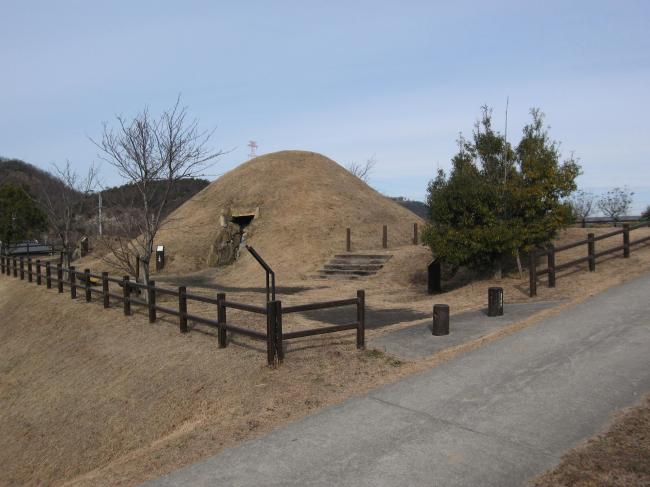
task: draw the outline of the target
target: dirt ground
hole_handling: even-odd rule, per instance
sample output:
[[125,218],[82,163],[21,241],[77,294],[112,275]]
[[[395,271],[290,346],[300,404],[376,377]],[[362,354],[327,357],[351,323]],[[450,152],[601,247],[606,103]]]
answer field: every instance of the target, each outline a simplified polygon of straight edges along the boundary
[[557,467],[541,476],[531,484],[535,487],[595,487],[599,486],[616,487],[650,487],[650,394],[636,407],[620,413],[607,431],[589,440],[579,447],[567,453]]
[[[288,344],[284,363],[274,371],[266,367],[263,344],[235,337],[227,349],[218,349],[213,331],[196,325],[189,334],[180,335],[175,317],[164,317],[150,325],[141,309],[126,319],[118,306],[105,311],[97,301],[90,304],[5,276],[0,276],[0,466],[0,485],[135,485],[262,434],[323,407],[432,366],[455,355],[514,332],[591,295],[650,271],[650,245],[634,247],[630,259],[612,258],[598,262],[596,273],[587,272],[585,266],[558,273],[557,288],[550,289],[540,282],[537,300],[566,299],[565,304],[468,344],[417,362],[401,362],[374,350],[356,351],[354,331],[296,340]],[[402,327],[431,313],[433,303],[448,303],[453,313],[485,307],[488,286],[504,286],[506,302],[527,301],[527,280],[514,275],[500,280],[480,280],[436,296],[427,296],[421,268],[431,257],[426,249],[414,245],[389,250],[394,256],[377,276],[359,281],[279,280],[279,296],[284,305],[351,297],[359,287],[366,290],[369,311],[375,311],[376,323],[368,322],[368,338]],[[262,304],[263,294],[251,284],[205,272],[184,276],[169,276],[160,282],[171,287],[180,279],[193,292],[211,295],[224,290],[230,299]],[[287,330],[327,323],[327,317],[311,314],[294,314],[284,323]],[[237,324],[264,327],[263,322],[235,312],[228,319]],[[191,303],[189,313],[217,315],[213,306]],[[586,230],[569,228],[559,243],[583,238]],[[584,247],[558,255],[558,263],[584,254]],[[619,237],[597,244],[597,250],[620,244]],[[631,238],[650,235],[650,229],[640,229]],[[595,229],[601,234],[611,229]]]

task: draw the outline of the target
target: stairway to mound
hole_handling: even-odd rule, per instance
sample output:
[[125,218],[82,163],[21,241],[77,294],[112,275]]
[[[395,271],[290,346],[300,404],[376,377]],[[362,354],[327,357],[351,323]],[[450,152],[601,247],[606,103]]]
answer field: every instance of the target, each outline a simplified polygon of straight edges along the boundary
[[336,255],[318,271],[317,277],[325,279],[339,278],[340,279],[357,279],[363,277],[371,276],[377,273],[392,256],[389,254],[363,254],[347,253]]

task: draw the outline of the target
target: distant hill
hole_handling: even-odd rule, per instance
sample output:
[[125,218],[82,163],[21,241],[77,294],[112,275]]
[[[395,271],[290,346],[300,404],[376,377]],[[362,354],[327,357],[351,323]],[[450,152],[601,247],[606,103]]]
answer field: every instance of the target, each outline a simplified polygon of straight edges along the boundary
[[[37,199],[42,187],[51,194],[60,193],[60,188],[63,183],[54,175],[33,165],[18,159],[0,158],[0,184],[10,183],[22,186]],[[164,215],[169,214],[209,184],[209,181],[202,179],[186,179],[178,182],[169,196],[167,207]],[[103,204],[108,209],[112,206],[141,206],[135,186],[130,184],[119,186],[102,190]],[[159,203],[154,200],[154,204]]]
[[421,218],[425,220],[429,220],[429,207],[424,203],[420,201],[412,200],[407,199],[403,197],[391,197],[389,198],[411,211]]

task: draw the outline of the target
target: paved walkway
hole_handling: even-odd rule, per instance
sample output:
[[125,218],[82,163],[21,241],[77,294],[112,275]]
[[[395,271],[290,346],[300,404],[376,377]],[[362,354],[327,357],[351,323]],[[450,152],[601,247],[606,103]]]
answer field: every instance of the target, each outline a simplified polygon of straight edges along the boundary
[[565,451],[605,427],[613,411],[635,403],[650,386],[650,275],[608,291],[551,318],[429,370],[332,407],[266,435],[148,484],[152,486],[505,486],[524,485],[527,479],[554,465]]

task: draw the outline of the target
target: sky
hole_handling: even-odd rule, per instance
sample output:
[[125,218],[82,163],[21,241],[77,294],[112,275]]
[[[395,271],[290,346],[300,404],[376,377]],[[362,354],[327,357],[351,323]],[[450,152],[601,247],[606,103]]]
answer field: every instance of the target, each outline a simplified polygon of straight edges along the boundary
[[[248,159],[248,140],[256,140],[261,154],[290,148],[317,151],[344,165],[374,157],[377,161],[369,184],[388,195],[424,200],[427,183],[439,168],[448,169],[459,132],[469,136],[483,104],[493,108],[495,127],[505,129],[506,99],[508,103],[508,140],[516,142],[533,106],[545,112],[551,138],[560,142],[564,156],[575,153],[584,169],[578,181],[580,188],[600,192],[617,185],[636,191],[634,211],[650,205],[650,130],[650,1],[645,1],[475,2],[397,1],[182,1],[0,1],[0,156],[22,159],[45,169],[68,160],[80,171],[99,158],[90,138],[100,139],[103,121],[113,125],[117,114],[131,118],[146,106],[155,114],[172,105],[178,96],[202,128],[215,131],[211,143],[213,149],[228,151],[209,172],[212,179]],[[122,184],[114,169],[104,163],[100,168],[103,185]]]

